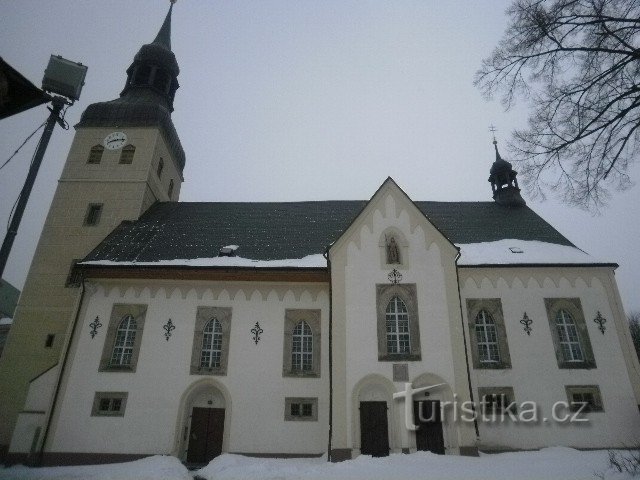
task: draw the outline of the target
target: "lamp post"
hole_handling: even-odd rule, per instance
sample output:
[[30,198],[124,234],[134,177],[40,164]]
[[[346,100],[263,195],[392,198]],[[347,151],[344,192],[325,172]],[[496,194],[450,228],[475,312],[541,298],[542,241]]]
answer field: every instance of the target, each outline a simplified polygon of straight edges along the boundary
[[0,279],[3,273],[32,189],[54,128],[57,122],[63,127],[63,120],[60,114],[65,105],[72,105],[74,101],[78,99],[86,76],[87,67],[52,54],[43,79],[43,89],[64,96],[53,96],[42,93],[51,101],[50,113],[24,184],[19,196],[14,213],[0,251]]

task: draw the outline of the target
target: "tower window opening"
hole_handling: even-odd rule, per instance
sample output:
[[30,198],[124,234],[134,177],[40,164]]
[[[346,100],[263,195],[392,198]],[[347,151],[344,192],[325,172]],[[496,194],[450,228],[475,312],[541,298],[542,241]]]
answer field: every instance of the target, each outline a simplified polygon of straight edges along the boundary
[[98,225],[101,215],[103,204],[90,204],[87,210],[87,215],[86,213],[84,225],[88,226],[93,226]]

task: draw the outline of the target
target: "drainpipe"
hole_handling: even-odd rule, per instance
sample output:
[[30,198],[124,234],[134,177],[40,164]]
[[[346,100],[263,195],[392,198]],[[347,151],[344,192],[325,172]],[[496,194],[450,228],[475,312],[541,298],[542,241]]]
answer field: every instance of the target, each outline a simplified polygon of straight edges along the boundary
[[[467,376],[470,399],[472,407],[475,412],[475,405],[473,391],[471,382],[469,360],[463,314],[463,309],[462,305],[460,281],[458,265],[457,263],[461,255],[459,249],[454,262],[456,267],[456,277],[460,310],[460,315],[464,346]],[[476,435],[479,439],[479,430],[476,415],[474,415],[474,426]]]
[[69,335],[69,339],[64,350],[64,354],[62,363],[56,384],[53,398],[42,441],[38,457],[38,462],[40,466],[42,466],[46,441],[47,441],[56,406],[59,395],[61,384],[67,363],[71,346],[79,317],[81,308],[86,290],[84,277],[82,279],[80,296],[76,306],[73,323]]
[[331,262],[329,258],[329,247],[327,247],[323,255],[327,261],[327,265],[329,274],[329,345],[328,347],[329,351],[328,355],[329,367],[329,425],[327,455],[328,462],[331,462],[332,439],[333,401],[333,373],[332,350],[332,285]]

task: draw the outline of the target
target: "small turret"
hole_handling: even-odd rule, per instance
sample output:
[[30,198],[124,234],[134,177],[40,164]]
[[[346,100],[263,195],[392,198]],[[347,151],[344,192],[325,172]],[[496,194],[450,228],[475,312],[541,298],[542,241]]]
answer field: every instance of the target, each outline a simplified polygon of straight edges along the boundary
[[496,159],[490,170],[490,175],[488,180],[492,185],[493,198],[498,204],[511,207],[519,207],[527,204],[520,194],[520,191],[517,180],[517,172],[512,168],[512,164],[502,159],[498,151],[497,142],[494,137],[493,142],[496,154]]

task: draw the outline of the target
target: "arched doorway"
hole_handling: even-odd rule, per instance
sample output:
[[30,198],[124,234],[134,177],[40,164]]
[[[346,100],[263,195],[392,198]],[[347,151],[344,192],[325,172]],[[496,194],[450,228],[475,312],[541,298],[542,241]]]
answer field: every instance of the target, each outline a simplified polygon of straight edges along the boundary
[[361,379],[353,389],[353,445],[355,450],[359,450],[359,454],[376,456],[376,457],[389,455],[390,451],[396,449],[394,417],[393,385],[390,381],[381,376],[373,374]]
[[230,415],[230,399],[226,388],[214,380],[204,379],[192,385],[184,394],[181,403],[181,414],[179,447],[180,457],[190,464],[206,464],[225,450],[228,443],[228,426]]
[[428,451],[438,454],[445,454],[447,448],[451,448],[451,442],[455,439],[454,426],[451,421],[447,421],[448,416],[444,410],[442,405],[453,405],[453,393],[449,385],[440,376],[430,373],[423,373],[413,380],[412,385],[414,389],[432,385],[443,385],[440,387],[426,392],[413,398],[414,406],[414,423],[417,429],[414,433],[416,451]]

